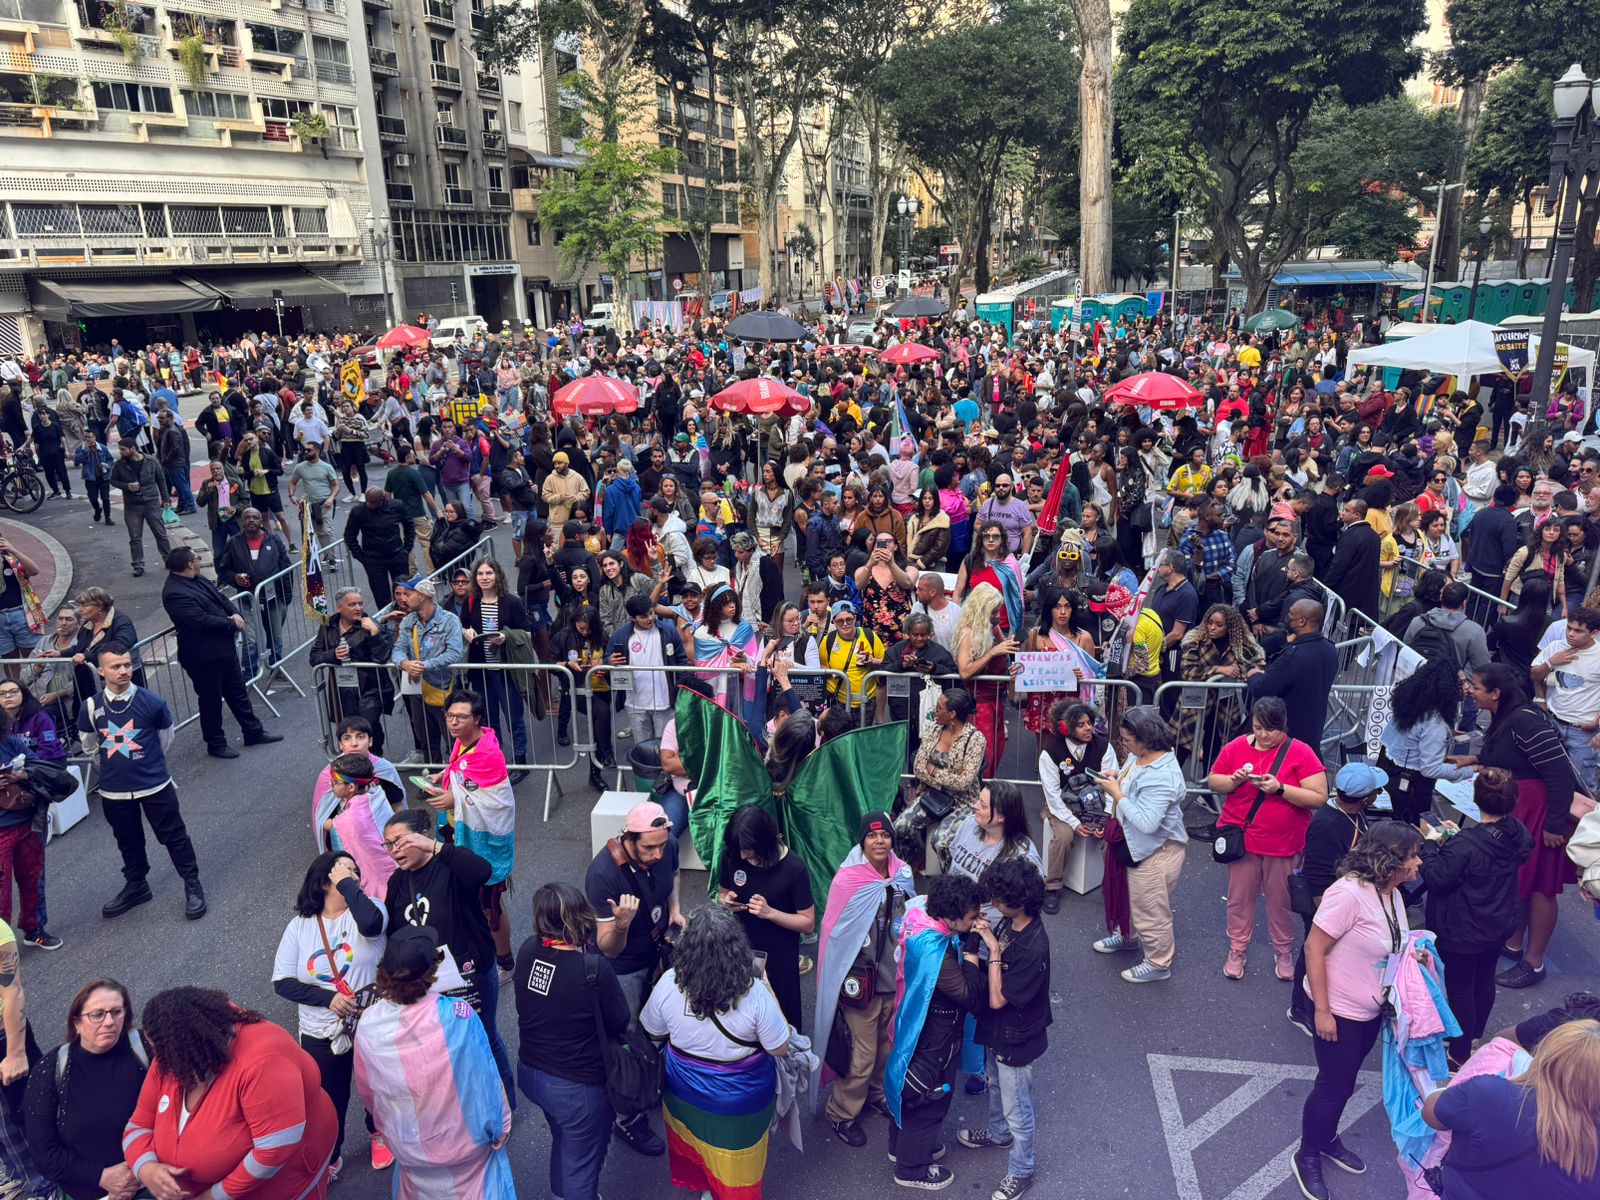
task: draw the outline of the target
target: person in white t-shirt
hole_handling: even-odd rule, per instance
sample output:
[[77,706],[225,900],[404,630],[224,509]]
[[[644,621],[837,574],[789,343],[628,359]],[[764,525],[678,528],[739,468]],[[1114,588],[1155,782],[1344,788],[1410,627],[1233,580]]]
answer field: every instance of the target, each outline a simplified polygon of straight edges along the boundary
[[1600,644],[1596,644],[1600,628],[1600,611],[1582,606],[1569,611],[1564,637],[1543,648],[1532,665],[1532,678],[1544,696],[1547,708],[1573,760],[1581,787],[1593,793],[1600,771]]
[[934,641],[948,652],[954,653],[955,628],[960,617],[960,606],[950,601],[946,591],[943,577],[937,572],[925,571],[918,576],[915,586],[916,602],[912,611],[926,614],[933,623]]

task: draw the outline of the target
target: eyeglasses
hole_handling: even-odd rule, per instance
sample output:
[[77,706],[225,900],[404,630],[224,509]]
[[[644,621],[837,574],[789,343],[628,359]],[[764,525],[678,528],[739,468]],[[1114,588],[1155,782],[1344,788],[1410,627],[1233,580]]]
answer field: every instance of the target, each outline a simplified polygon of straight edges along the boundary
[[453,713],[446,712],[444,719],[447,723],[452,723],[469,721],[473,719],[473,714],[469,713],[465,714]]
[[400,838],[383,840],[381,844],[385,850],[391,852],[400,846],[404,840],[403,836]]
[[101,1009],[86,1011],[81,1014],[82,1018],[92,1024],[99,1024],[107,1020],[120,1020],[126,1015],[126,1009],[122,1007]]
[[987,532],[982,535],[983,540],[1000,540],[1005,536],[1001,533],[993,532]]

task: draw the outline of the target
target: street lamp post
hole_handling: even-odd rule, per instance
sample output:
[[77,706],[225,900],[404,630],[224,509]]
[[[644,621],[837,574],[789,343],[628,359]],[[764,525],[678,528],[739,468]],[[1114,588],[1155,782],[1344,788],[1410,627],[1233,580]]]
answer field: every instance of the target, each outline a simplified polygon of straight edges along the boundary
[[392,295],[390,285],[388,264],[392,249],[390,241],[391,222],[389,216],[376,217],[369,212],[364,223],[371,239],[380,274],[380,283],[383,294],[386,326],[393,329],[396,321],[392,308]]
[[1553,87],[1555,117],[1550,180],[1546,195],[1546,215],[1558,204],[1549,294],[1535,366],[1527,438],[1542,438],[1569,268],[1575,241],[1580,203],[1595,200],[1600,192],[1600,79],[1592,83],[1575,62]]
[[1474,319],[1483,260],[1489,248],[1488,236],[1492,228],[1492,219],[1486,215],[1480,219],[1478,225],[1480,236],[1476,250],[1471,297],[1469,301],[1468,322]]
[[899,271],[905,274],[909,274],[909,257],[912,223],[918,211],[919,205],[917,198],[903,195],[899,199],[896,206],[900,219],[900,250]]

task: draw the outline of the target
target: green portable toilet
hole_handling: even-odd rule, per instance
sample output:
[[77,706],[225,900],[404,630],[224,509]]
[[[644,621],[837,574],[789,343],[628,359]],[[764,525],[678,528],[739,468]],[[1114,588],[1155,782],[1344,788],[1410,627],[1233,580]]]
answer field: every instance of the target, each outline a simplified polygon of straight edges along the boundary
[[1005,326],[1008,341],[1014,332],[1014,293],[1009,288],[976,296],[975,311],[978,319]]
[[1083,314],[1081,323],[1088,325],[1110,314],[1110,303],[1116,299],[1115,294],[1103,294],[1084,298],[1082,308]]
[[1135,321],[1149,317],[1149,302],[1143,295],[1123,293],[1117,295],[1110,307],[1110,314],[1114,325],[1123,324],[1131,328]]
[[1548,298],[1550,285],[1548,280],[1523,280],[1516,296],[1513,315],[1535,315],[1543,312]]
[[1052,330],[1058,330],[1072,321],[1073,311],[1073,300],[1070,296],[1063,299],[1057,299],[1052,303],[1050,313],[1050,325]]
[[1435,284],[1434,292],[1443,302],[1436,311],[1437,315],[1436,319],[1442,323],[1452,320],[1458,323],[1466,320],[1471,298],[1471,288],[1469,284],[1457,282]]
[[1519,280],[1503,280],[1490,285],[1484,285],[1488,291],[1486,297],[1481,302],[1479,319],[1491,324],[1497,324],[1516,314],[1515,307],[1518,293],[1523,282]]

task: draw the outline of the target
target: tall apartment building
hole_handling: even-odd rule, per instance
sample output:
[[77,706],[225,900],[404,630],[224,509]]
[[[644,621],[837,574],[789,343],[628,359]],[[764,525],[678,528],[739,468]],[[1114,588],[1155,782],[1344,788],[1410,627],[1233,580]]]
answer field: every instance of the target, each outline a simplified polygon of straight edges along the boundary
[[[837,276],[870,275],[872,267],[868,144],[858,121],[847,116],[838,123],[829,104],[818,104],[804,117],[801,133],[787,160],[779,192],[780,262],[788,274],[787,287],[790,294],[816,295],[823,284]],[[794,240],[801,225],[810,231],[815,245],[809,254],[799,251]]]
[[265,329],[377,324],[383,320],[383,282],[374,268],[366,222],[376,203],[364,32],[343,0],[0,0],[0,213],[0,352],[101,343],[116,335],[127,344]]
[[361,0],[370,58],[381,181],[390,221],[392,255],[403,319],[412,320],[422,311],[444,316],[478,315],[495,327],[506,321],[518,324],[528,311],[511,235],[512,204],[504,87],[499,74],[477,63],[471,52],[471,34],[485,19],[487,0]]
[[[656,83],[655,136],[658,144],[679,151],[680,170],[663,176],[660,187],[665,226],[662,264],[668,297],[682,293],[698,293],[706,297],[715,291],[753,286],[756,274],[753,262],[747,271],[740,215],[740,184],[734,107],[724,94],[709,95],[710,79],[703,71],[690,79]],[[701,261],[690,237],[684,231],[683,220],[696,214],[709,214],[709,278],[701,278]]]

